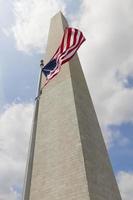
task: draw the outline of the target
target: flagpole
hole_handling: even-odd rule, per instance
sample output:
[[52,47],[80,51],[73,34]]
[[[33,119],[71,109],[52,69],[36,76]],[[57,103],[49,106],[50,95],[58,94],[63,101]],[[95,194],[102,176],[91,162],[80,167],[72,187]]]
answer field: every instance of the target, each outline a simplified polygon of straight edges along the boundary
[[38,83],[37,90],[37,97],[35,99],[35,106],[33,118],[31,134],[30,138],[28,154],[27,162],[26,167],[25,173],[24,186],[22,196],[22,200],[29,200],[30,188],[31,184],[32,170],[33,163],[34,151],[35,146],[36,132],[37,125],[38,113],[39,104],[40,94],[41,83],[42,73],[42,67],[44,66],[43,61],[42,59],[40,65],[41,69],[39,73]]

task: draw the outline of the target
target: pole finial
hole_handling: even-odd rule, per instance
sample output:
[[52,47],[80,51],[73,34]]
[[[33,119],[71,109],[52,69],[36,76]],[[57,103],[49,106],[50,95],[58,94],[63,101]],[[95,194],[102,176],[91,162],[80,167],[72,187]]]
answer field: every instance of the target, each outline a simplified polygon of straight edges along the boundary
[[40,60],[40,67],[43,68],[44,64],[44,60]]

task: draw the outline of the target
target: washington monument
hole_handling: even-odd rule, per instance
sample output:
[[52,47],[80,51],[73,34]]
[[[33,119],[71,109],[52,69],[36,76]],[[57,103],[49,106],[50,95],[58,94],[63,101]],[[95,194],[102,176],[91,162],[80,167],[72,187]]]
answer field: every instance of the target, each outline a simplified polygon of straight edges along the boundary
[[[42,94],[38,100],[37,98],[34,117],[32,134],[29,154],[26,172],[25,183],[23,195],[23,200],[121,200],[120,194],[108,155],[103,138],[92,102],[77,54],[70,61],[63,65],[60,73],[52,80],[48,84],[43,90]],[[58,12],[51,20],[46,53],[44,60],[45,64],[49,61],[55,52],[59,45],[66,26],[68,26],[67,22],[61,12]],[[45,79],[41,74],[39,88],[43,86]]]

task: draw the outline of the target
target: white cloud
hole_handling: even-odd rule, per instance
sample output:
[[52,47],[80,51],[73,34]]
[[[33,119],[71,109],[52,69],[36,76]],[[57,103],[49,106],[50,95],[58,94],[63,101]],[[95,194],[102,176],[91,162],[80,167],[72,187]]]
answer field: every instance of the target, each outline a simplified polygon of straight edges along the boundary
[[[132,38],[133,32],[132,25],[133,27],[133,11],[132,13],[133,2],[130,0],[125,1],[121,0],[116,1],[114,0],[102,0],[98,1],[94,0],[90,1],[86,0],[83,0],[80,13],[82,18],[77,22],[77,26],[82,29],[87,39],[83,47],[79,49],[79,53],[81,62],[89,87],[99,120],[103,130],[107,128],[107,126],[111,124],[118,125],[122,124],[124,122],[129,122],[133,123],[133,109],[132,105],[133,93],[133,88],[126,88],[125,84],[128,80],[128,76],[133,76],[133,42]],[[112,134],[108,134],[109,138],[106,140],[111,141]]]
[[133,198],[133,172],[130,172],[120,171],[117,176],[117,179],[120,190],[122,197],[123,200],[132,200]]
[[50,21],[50,18],[60,10],[60,8],[63,12],[65,9],[64,5],[61,0],[14,0],[13,2],[15,17],[16,21],[15,24],[12,29],[17,43],[17,48],[22,51],[29,52],[33,50],[44,50],[44,46],[46,45]]
[[29,138],[30,133],[31,125],[33,110],[33,105],[31,104],[13,104],[8,106],[4,112],[0,114],[0,199],[5,200],[9,199],[12,200],[16,200],[20,199],[20,193],[22,189],[23,180],[24,176],[25,163],[26,157]]

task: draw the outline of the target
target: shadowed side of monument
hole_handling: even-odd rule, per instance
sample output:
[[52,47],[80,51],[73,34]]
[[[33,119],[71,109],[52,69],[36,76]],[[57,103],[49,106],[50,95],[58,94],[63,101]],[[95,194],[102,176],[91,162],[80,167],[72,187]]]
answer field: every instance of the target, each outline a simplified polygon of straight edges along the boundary
[[79,129],[82,146],[85,165],[86,174],[88,185],[90,200],[121,200],[120,194],[112,168],[106,148],[104,141],[99,124],[97,118],[91,98],[88,90],[87,86],[79,60],[77,54],[70,62],[69,67],[70,65],[70,70],[73,88],[75,103],[77,114]]
[[[31,182],[24,200],[102,200],[121,200],[121,199],[117,185],[108,156],[101,132],[94,109],[89,93],[77,54],[73,59],[62,66],[61,72],[52,80],[48,84],[44,89],[40,98],[38,114],[35,132],[36,136],[34,139],[35,146],[34,147],[34,155],[29,155],[33,157],[31,169],[32,173],[28,175],[31,176]],[[50,60],[60,43],[64,30],[67,25],[67,22],[61,12],[60,12],[52,18],[49,33],[48,42],[45,59],[45,64]],[[44,83],[44,78],[42,75],[41,84],[42,86]]]

